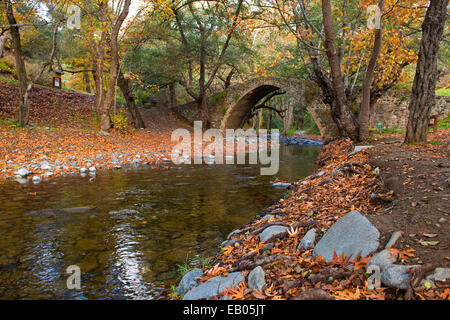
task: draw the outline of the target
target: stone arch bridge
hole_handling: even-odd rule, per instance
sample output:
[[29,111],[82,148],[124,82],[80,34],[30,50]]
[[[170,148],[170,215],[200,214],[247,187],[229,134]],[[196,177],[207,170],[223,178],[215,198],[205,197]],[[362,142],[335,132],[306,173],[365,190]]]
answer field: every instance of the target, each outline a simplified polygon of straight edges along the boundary
[[[210,118],[212,127],[222,129],[236,129],[241,128],[249,117],[254,106],[264,98],[275,91],[282,90],[304,106],[309,111],[320,130],[323,136],[328,136],[331,131],[337,130],[328,108],[323,103],[312,101],[305,96],[305,82],[294,79],[286,78],[255,78],[244,83],[231,86],[225,90],[209,97],[210,113]],[[185,104],[176,106],[173,110],[191,123],[202,118],[195,102]]]

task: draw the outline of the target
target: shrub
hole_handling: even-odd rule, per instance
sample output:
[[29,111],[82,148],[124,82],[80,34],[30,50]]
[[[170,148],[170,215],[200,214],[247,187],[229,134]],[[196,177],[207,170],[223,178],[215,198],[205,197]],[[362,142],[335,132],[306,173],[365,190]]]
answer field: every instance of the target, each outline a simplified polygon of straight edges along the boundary
[[0,59],[0,72],[1,72],[13,75],[16,77],[17,75],[14,64],[10,61],[5,59]]
[[127,117],[123,109],[122,108],[119,112],[114,115],[111,116],[111,120],[115,129],[123,133],[128,132],[129,132],[128,126],[129,126],[128,118]]

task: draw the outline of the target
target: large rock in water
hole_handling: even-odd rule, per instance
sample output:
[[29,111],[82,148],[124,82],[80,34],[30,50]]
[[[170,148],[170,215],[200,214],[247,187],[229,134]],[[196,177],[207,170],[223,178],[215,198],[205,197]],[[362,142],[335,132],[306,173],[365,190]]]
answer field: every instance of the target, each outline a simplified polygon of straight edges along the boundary
[[211,297],[215,296],[224,291],[237,285],[245,279],[241,272],[235,272],[230,274],[226,277],[219,276],[212,278],[196,287],[184,295],[183,300],[190,300],[207,299]]
[[357,211],[351,211],[335,223],[318,242],[313,252],[314,257],[320,255],[324,257],[327,262],[332,262],[334,250],[336,250],[336,254],[339,256],[344,252],[346,257],[351,256],[355,258],[360,251],[362,258],[377,250],[379,243],[379,231],[364,217]]

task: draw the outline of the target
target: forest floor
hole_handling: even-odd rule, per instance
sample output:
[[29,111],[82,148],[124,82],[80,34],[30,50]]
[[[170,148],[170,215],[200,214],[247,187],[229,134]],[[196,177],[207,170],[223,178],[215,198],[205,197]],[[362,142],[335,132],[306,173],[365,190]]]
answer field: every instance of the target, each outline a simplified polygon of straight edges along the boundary
[[180,127],[180,123],[175,117],[158,108],[142,109],[141,113],[146,124],[146,130],[135,130],[131,129],[127,132],[113,132],[109,135],[102,134],[93,114],[94,97],[86,94],[35,86],[32,91],[30,98],[30,127],[20,129],[12,119],[14,107],[19,103],[17,84],[0,82],[0,179],[9,177],[13,177],[15,171],[23,167],[34,173],[27,178],[36,175],[42,175],[43,179],[48,177],[49,170],[41,170],[40,165],[43,161],[52,164],[51,177],[78,172],[83,167],[89,168],[93,166],[97,169],[109,169],[124,165],[135,163],[155,165],[165,163],[170,156],[171,140],[171,132],[176,128]]

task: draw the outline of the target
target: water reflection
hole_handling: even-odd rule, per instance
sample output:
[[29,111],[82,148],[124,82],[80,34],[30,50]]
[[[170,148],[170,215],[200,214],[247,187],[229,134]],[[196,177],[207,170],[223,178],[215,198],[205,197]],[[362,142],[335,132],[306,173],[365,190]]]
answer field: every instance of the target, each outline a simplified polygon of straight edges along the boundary
[[[39,184],[22,186],[12,181],[0,186],[0,297],[12,299],[150,299],[163,290],[171,287],[178,275],[176,264],[184,263],[187,254],[191,257],[197,254],[204,257],[215,254],[217,247],[233,229],[246,222],[257,212],[273,203],[285,191],[273,187],[268,183],[275,177],[259,176],[259,167],[218,165],[214,166],[186,166],[174,167],[167,171],[154,171],[144,168],[99,173],[94,182],[90,182],[88,177],[63,177]],[[282,159],[277,177],[286,180],[293,180],[310,174],[314,169],[314,160],[318,152],[316,147],[291,147],[281,146],[280,154]],[[68,290],[66,286],[66,268],[71,265],[79,265],[82,273],[81,290]]]

